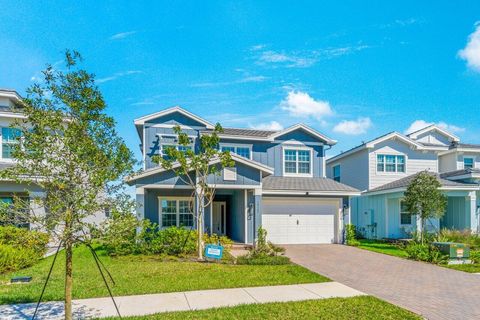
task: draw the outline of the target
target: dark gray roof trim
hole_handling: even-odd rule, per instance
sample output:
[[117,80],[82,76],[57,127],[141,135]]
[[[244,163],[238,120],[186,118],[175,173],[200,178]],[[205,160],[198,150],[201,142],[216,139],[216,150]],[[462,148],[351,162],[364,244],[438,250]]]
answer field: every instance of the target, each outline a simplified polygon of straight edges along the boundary
[[[421,173],[417,173],[400,179],[369,190],[367,193],[374,192],[390,190],[397,189],[407,188],[414,178]],[[472,187],[473,189],[479,185],[470,183],[462,183],[450,180],[445,179],[441,175],[437,173],[427,172],[429,174],[436,177],[440,183],[442,187]]]
[[276,190],[295,191],[340,192],[361,192],[354,188],[327,178],[313,177],[287,177],[273,176],[269,176],[262,179],[262,186],[263,190]]
[[244,136],[259,137],[266,138],[278,131],[259,130],[253,129],[233,128],[224,128],[223,131],[225,132],[221,133],[225,135],[240,136]]

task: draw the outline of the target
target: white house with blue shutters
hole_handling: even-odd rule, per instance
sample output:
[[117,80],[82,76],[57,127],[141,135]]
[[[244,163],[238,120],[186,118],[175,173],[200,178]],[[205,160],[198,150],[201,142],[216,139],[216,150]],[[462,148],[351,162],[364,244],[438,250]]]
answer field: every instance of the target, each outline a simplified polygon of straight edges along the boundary
[[463,144],[458,137],[435,125],[432,125],[407,135],[396,132],[392,132],[362,144],[327,160],[327,176],[337,181],[354,187],[362,191],[361,196],[352,198],[351,205],[352,222],[363,235],[369,238],[406,238],[419,226],[416,217],[408,213],[402,200],[406,189],[411,180],[421,171],[427,171],[438,178],[441,184],[441,189],[448,197],[446,213],[441,219],[431,219],[426,226],[432,230],[443,228],[464,230],[464,228],[479,233],[480,181],[480,144]]
[[[234,168],[225,168],[220,176],[211,177],[211,183],[216,186],[215,199],[205,213],[205,232],[227,236],[239,243],[254,243],[259,225],[267,230],[269,241],[282,244],[337,243],[342,242],[343,226],[349,219],[349,198],[361,194],[357,189],[335,181],[326,177],[325,151],[337,142],[304,124],[298,124],[284,130],[273,131],[233,128],[224,128],[219,146],[220,150],[229,150],[235,162]],[[153,155],[163,156],[166,147],[180,147],[172,127],[179,125],[191,138],[191,149],[197,150],[200,137],[214,129],[214,125],[198,116],[180,107],[173,107],[135,120],[134,124],[139,137],[143,160],[143,170],[128,180],[128,184],[135,185],[138,204],[137,214],[139,219],[148,219],[158,224],[162,228],[173,226],[193,227],[195,222],[191,213],[191,196],[193,191],[170,171],[164,169],[152,160]]]

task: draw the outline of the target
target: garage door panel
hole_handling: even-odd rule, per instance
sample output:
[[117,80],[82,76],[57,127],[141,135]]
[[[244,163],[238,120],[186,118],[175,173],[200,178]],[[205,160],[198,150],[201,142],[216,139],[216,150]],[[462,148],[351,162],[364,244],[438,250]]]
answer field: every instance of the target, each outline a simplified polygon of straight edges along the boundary
[[269,241],[281,244],[302,244],[325,243],[330,243],[334,242],[335,236],[335,220],[338,210],[338,202],[322,199],[310,199],[300,200],[297,198],[267,199],[263,201],[262,225],[267,231],[267,237]]

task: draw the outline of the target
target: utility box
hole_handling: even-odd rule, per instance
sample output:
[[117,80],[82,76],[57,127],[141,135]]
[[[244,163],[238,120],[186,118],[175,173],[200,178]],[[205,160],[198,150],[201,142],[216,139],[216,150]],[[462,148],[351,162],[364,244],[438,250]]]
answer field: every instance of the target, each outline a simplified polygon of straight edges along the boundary
[[439,249],[439,251],[449,256],[450,263],[471,263],[468,259],[470,256],[470,249],[468,245],[460,243],[448,242],[434,242],[433,245]]

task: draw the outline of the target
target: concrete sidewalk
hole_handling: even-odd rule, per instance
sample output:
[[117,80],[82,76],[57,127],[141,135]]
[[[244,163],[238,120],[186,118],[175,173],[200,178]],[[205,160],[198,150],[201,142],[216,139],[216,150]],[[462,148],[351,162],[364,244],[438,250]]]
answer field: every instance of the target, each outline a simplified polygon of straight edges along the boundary
[[[180,292],[116,297],[115,300],[122,316],[144,315],[163,312],[176,311],[197,310],[246,304],[308,300],[320,299],[336,297],[352,297],[364,294],[361,292],[336,282],[306,284],[224,289]],[[88,299],[74,300],[74,306],[75,318],[79,319],[117,316],[116,310],[110,298],[94,298]],[[0,311],[1,319],[31,319],[36,305],[28,302],[28,304],[6,305],[0,305]],[[46,302],[41,305],[37,319],[62,319],[64,310],[63,302]]]

